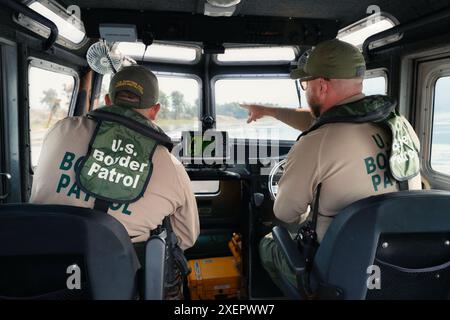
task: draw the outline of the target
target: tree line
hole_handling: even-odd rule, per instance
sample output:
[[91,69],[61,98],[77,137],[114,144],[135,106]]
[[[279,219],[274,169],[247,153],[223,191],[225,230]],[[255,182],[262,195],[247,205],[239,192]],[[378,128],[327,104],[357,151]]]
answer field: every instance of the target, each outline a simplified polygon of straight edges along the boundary
[[[191,104],[186,101],[183,94],[179,91],[174,91],[169,95],[162,91],[159,91],[159,101],[161,108],[157,118],[164,119],[190,119],[198,117],[200,105],[199,98],[195,100],[194,104]],[[232,102],[230,103],[220,104],[216,105],[216,114],[219,115],[228,116],[241,119],[247,118],[247,110],[241,107],[238,102]]]
[[[200,103],[198,97],[194,102],[194,104],[188,102],[180,91],[176,90],[168,94],[162,91],[159,91],[159,102],[161,106],[158,116],[159,119],[173,119],[177,120],[182,119],[190,119],[197,118],[199,114]],[[216,115],[232,117],[238,119],[246,119],[248,115],[248,111],[240,106],[239,102],[230,102],[222,104],[216,104]],[[51,88],[43,92],[43,96],[41,102],[48,107],[50,112],[47,124],[47,128],[50,124],[53,116],[60,108],[61,99],[59,98],[58,93],[55,89]],[[73,91],[73,87],[64,85],[62,92],[66,99],[66,103],[70,103],[70,98]],[[272,104],[265,104],[267,105],[276,106]]]
[[[162,119],[191,119],[198,116],[200,106],[199,99],[196,99],[193,105],[185,101],[184,96],[180,91],[174,91],[169,95],[160,90],[159,95],[159,103],[161,104],[161,108],[158,117]],[[238,102],[229,102],[222,104],[216,104],[216,115],[232,117],[238,119],[246,119],[248,116],[248,111],[244,108],[242,108]],[[262,103],[268,106],[279,107],[279,105],[267,103]]]

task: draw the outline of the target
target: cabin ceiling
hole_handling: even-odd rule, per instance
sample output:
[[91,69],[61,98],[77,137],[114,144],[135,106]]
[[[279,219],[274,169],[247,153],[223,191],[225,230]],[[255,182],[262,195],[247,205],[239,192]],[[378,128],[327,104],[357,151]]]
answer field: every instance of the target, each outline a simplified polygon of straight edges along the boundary
[[[338,20],[341,27],[348,25],[366,16],[367,16],[367,8],[371,5],[378,5],[382,11],[389,13],[396,17],[401,22],[405,22],[419,17],[426,14],[440,10],[450,5],[449,1],[435,0],[411,0],[407,1],[401,0],[241,0],[241,2],[237,7],[235,15],[256,16],[290,17],[320,19]],[[120,0],[59,0],[66,5],[76,4],[83,8],[125,9],[138,10],[162,11],[196,13],[202,14],[205,0],[130,0],[126,1]]]

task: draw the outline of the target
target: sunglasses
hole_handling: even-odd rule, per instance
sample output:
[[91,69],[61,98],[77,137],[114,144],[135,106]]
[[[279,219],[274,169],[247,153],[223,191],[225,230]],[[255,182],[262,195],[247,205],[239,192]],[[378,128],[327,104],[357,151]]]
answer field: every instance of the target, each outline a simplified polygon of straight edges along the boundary
[[300,81],[300,85],[304,92],[305,91],[306,91],[308,87],[308,82],[314,80],[321,78],[325,80],[326,81],[330,81],[330,79],[325,77],[313,77],[313,78],[306,80]]

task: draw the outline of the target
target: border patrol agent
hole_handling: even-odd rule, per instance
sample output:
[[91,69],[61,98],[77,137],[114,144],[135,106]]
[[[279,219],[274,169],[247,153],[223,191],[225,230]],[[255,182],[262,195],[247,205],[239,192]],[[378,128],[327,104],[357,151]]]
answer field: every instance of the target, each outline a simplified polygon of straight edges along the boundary
[[151,231],[160,225],[166,216],[170,216],[170,224],[177,237],[179,247],[184,250],[194,245],[199,233],[199,220],[196,202],[189,178],[183,166],[170,152],[172,145],[169,137],[153,122],[160,107],[158,103],[159,88],[156,76],[143,66],[129,66],[122,69],[112,77],[108,94],[105,99],[107,105],[91,112],[87,116],[66,118],[58,122],[49,132],[44,140],[38,165],[34,177],[30,203],[61,204],[92,208],[103,208],[123,224],[134,243],[140,243],[148,239]]
[[[408,121],[395,111],[396,101],[386,96],[365,96],[362,92],[362,83],[366,69],[364,58],[357,48],[347,43],[335,39],[319,43],[304,64],[299,60],[299,67],[291,72],[291,78],[300,80],[313,115],[305,111],[254,105],[245,106],[249,111],[249,123],[265,115],[270,115],[303,131],[298,140],[289,152],[283,175],[279,182],[277,196],[274,206],[274,215],[283,222],[300,224],[306,221],[314,204],[319,204],[312,210],[317,217],[312,229],[317,246],[322,239],[334,216],[348,205],[358,200],[369,196],[406,189],[421,189],[420,167],[418,153],[420,148],[418,138]],[[276,246],[270,233],[260,241],[260,255],[263,265],[278,286],[281,273],[295,286],[298,284],[282,253]]]

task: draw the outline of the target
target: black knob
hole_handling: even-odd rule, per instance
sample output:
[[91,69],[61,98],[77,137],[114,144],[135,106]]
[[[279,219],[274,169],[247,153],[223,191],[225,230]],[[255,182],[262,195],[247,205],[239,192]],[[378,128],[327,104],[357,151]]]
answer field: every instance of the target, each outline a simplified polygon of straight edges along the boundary
[[203,126],[205,130],[210,129],[212,129],[215,122],[214,117],[213,117],[210,115],[205,115],[202,120]]

